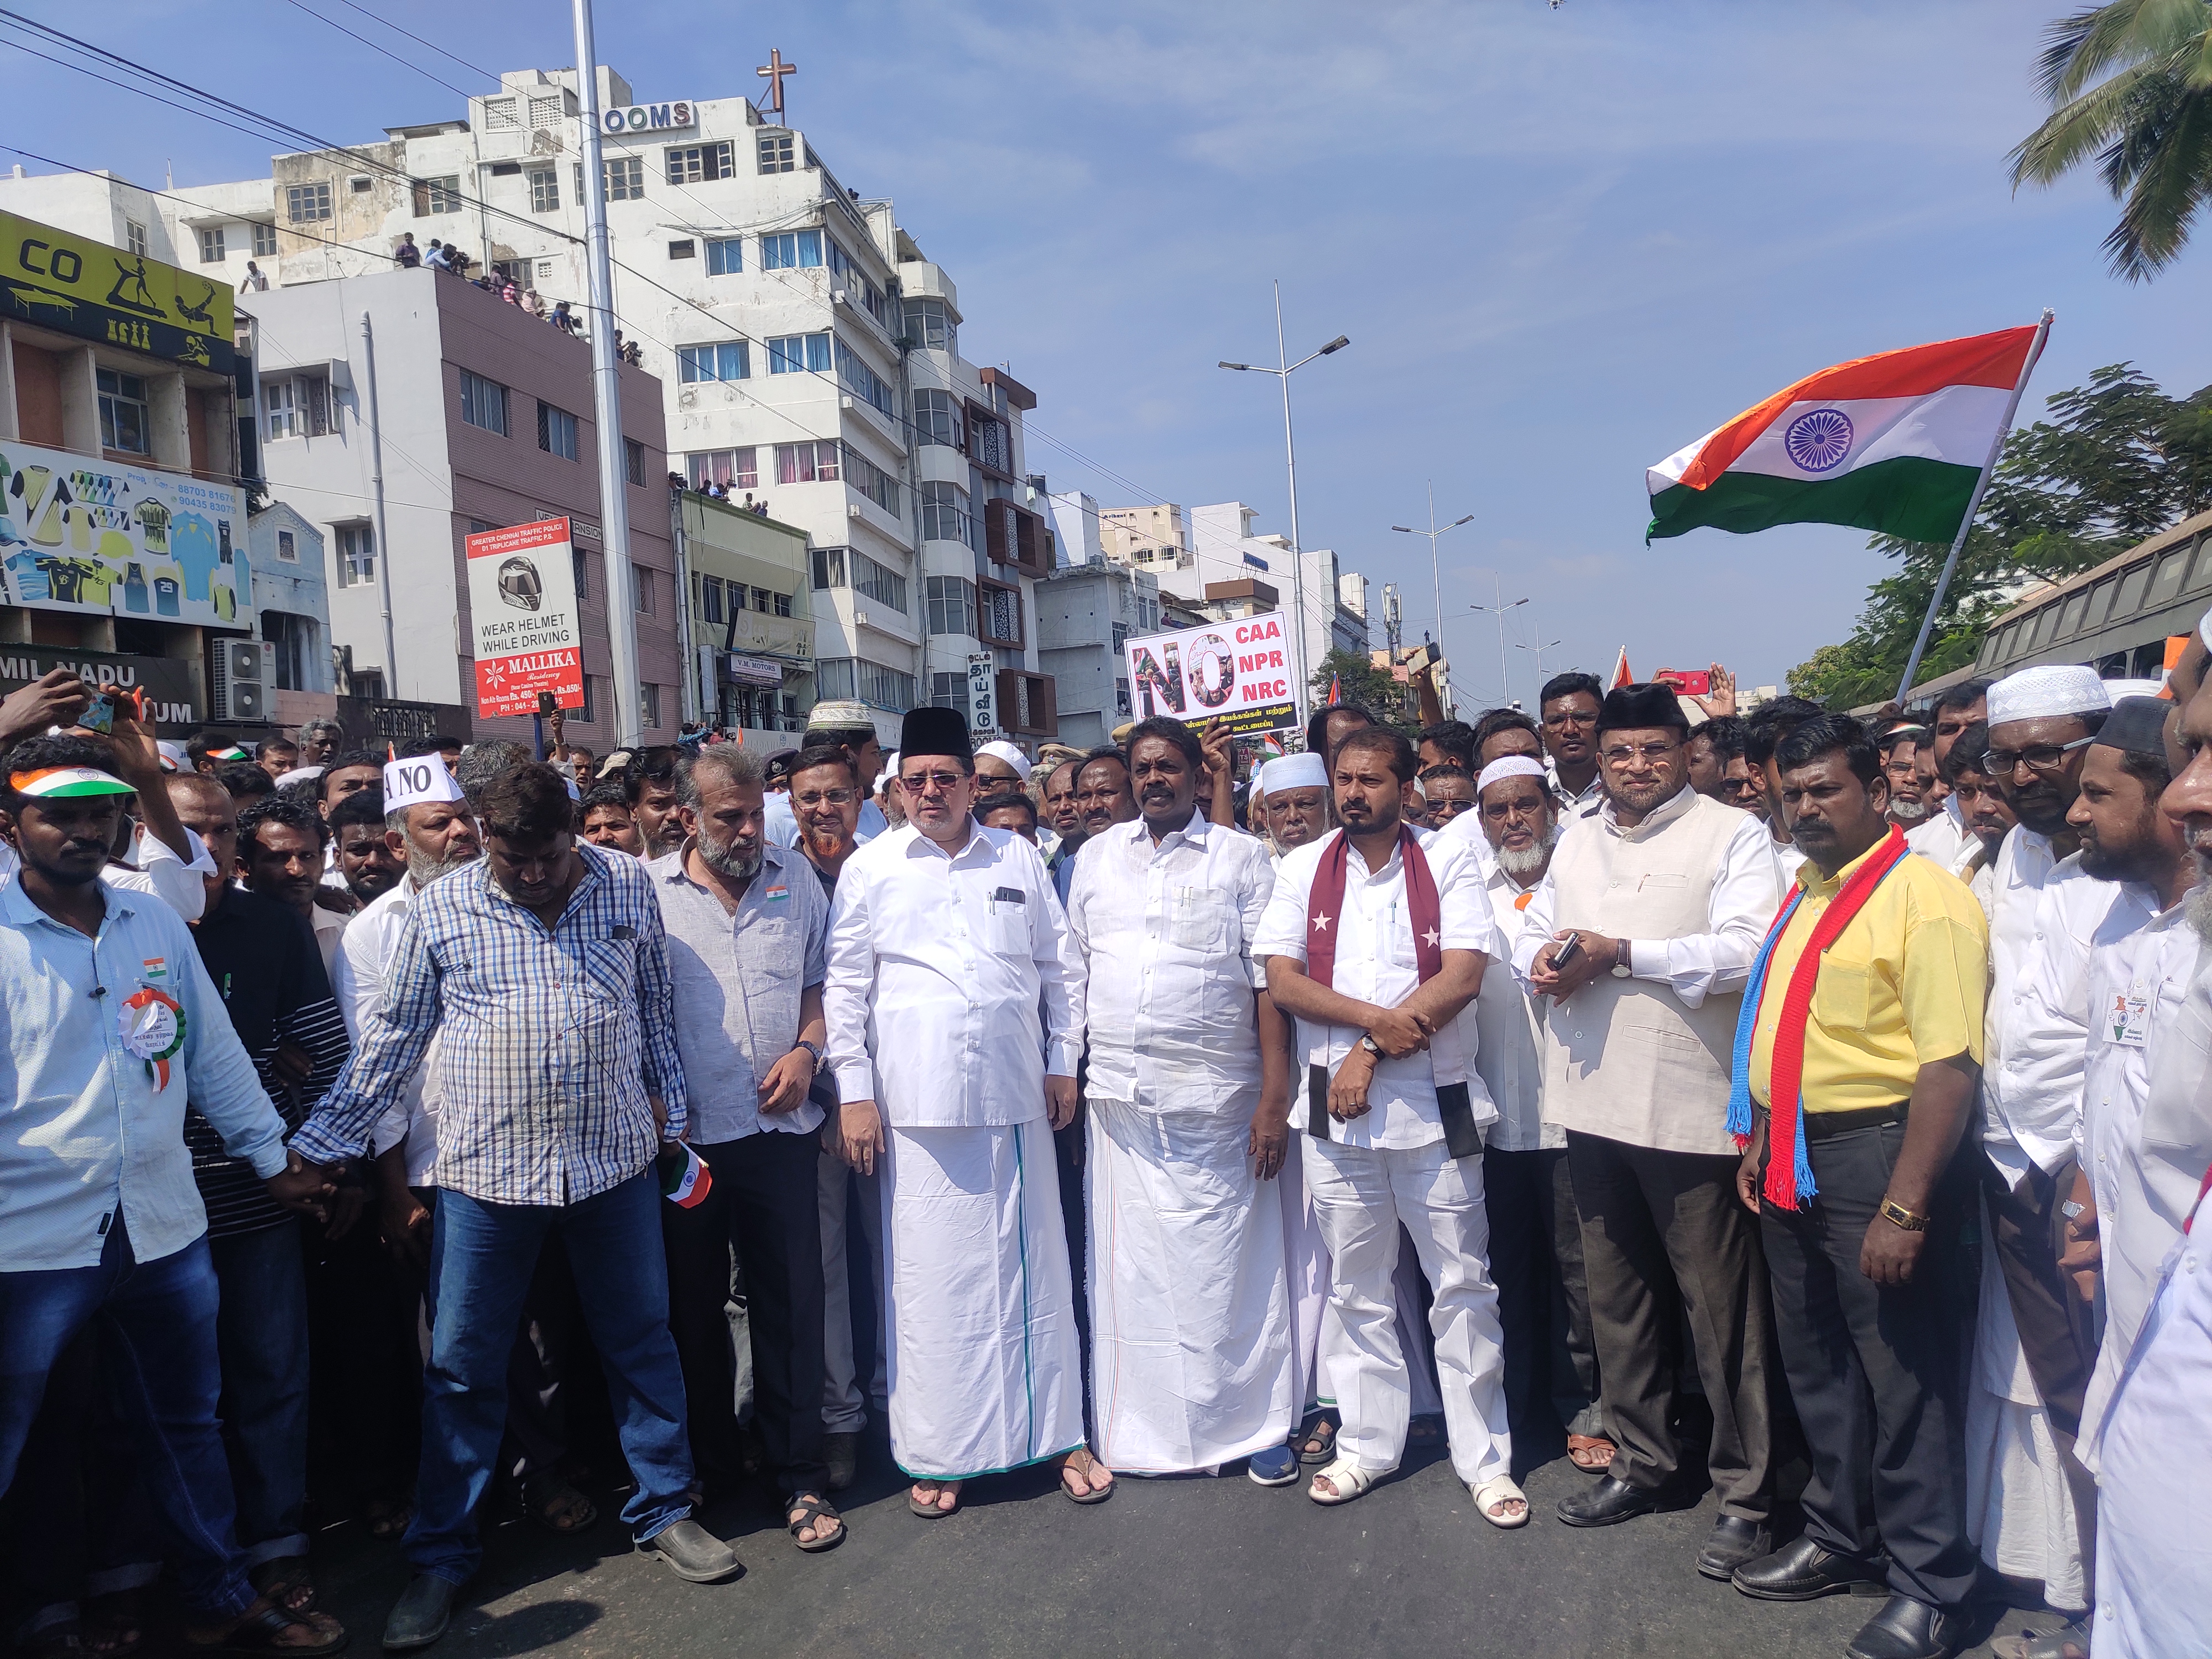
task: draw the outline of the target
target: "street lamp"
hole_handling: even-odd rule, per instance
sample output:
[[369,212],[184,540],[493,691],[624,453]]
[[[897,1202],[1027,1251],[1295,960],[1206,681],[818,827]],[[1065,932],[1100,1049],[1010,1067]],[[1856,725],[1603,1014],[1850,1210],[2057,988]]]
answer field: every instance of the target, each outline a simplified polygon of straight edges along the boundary
[[[1429,527],[1425,532],[1401,525],[1390,526],[1395,532],[1426,535],[1431,544],[1432,591],[1436,607],[1437,650],[1449,664],[1449,653],[1445,642],[1440,592],[1440,574],[1437,554],[1437,541],[1442,535],[1472,520],[1475,515],[1469,514],[1441,527],[1436,526],[1433,499],[1433,483],[1431,480],[1427,489]],[[1501,662],[1504,657],[1501,630]]]
[[1224,361],[1217,366],[1226,370],[1276,374],[1281,385],[1285,427],[1293,562],[1293,601],[1296,622],[1293,630],[1293,654],[1301,697],[1310,696],[1310,675],[1306,659],[1302,545],[1299,530],[1289,375],[1315,359],[1338,352],[1350,343],[1348,337],[1341,335],[1297,362],[1289,362],[1285,353],[1278,280],[1273,285],[1279,362],[1276,368]]
[[1543,681],[1541,661],[1542,650],[1552,648],[1562,642],[1561,639],[1556,638],[1552,641],[1532,645],[1522,645],[1516,641],[1516,648],[1533,650],[1535,673],[1540,693]]
[[1492,606],[1471,605],[1470,609],[1479,612],[1489,612],[1497,616],[1501,676],[1501,706],[1510,706],[1510,681],[1507,667],[1504,617],[1507,612],[1528,604],[1530,600],[1525,596],[1509,604],[1502,601],[1502,579],[1492,570],[1494,603]]

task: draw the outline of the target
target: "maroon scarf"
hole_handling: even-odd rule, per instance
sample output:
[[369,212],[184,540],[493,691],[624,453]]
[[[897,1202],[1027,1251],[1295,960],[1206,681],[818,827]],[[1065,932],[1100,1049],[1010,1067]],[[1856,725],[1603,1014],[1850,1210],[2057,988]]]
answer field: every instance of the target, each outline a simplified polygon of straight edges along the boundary
[[[1310,891],[1306,973],[1309,979],[1332,988],[1337,938],[1347,881],[1349,836],[1340,833],[1321,859]],[[1431,872],[1415,835],[1401,823],[1399,843],[1414,941],[1418,978],[1424,984],[1441,971],[1442,962],[1439,898]]]

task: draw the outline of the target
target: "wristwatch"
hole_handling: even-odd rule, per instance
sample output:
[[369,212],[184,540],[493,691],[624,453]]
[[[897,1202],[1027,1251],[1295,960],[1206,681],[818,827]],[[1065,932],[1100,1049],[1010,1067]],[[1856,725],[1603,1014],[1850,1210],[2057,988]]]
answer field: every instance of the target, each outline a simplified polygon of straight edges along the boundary
[[1886,1196],[1881,1204],[1879,1212],[1881,1216],[1902,1230],[1916,1232],[1924,1232],[1929,1224],[1929,1217],[1911,1211]]
[[1630,961],[1631,945],[1629,941],[1622,940],[1618,943],[1615,960],[1610,970],[1611,975],[1617,979],[1626,979],[1633,976],[1633,970]]
[[1385,1057],[1385,1052],[1370,1033],[1363,1033],[1359,1042],[1359,1046],[1370,1055],[1377,1059]]
[[805,1049],[810,1055],[815,1069],[819,1072],[822,1065],[823,1051],[821,1047],[811,1042],[802,1040],[795,1045],[795,1049]]

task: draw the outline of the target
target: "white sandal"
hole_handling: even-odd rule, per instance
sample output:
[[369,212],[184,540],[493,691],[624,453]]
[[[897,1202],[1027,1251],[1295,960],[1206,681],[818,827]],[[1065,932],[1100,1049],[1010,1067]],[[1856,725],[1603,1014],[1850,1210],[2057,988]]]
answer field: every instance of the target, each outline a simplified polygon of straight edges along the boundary
[[[1334,1506],[1347,1503],[1365,1492],[1378,1478],[1349,1458],[1340,1457],[1314,1472],[1308,1486],[1308,1495],[1315,1503],[1327,1506]],[[1314,1490],[1311,1481],[1327,1479],[1334,1488],[1335,1496],[1325,1496]]]
[[[1514,1529],[1527,1524],[1530,1513],[1525,1493],[1509,1475],[1500,1475],[1469,1490],[1481,1518],[1500,1529]],[[1521,1514],[1500,1516],[1491,1513],[1492,1505],[1511,1501],[1519,1501],[1522,1506]]]

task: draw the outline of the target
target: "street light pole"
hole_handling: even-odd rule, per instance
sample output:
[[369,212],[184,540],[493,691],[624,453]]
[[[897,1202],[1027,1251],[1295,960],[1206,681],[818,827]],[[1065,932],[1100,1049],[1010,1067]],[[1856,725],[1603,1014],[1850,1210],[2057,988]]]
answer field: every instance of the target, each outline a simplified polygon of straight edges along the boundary
[[1510,706],[1510,679],[1507,666],[1504,617],[1507,612],[1528,604],[1527,596],[1508,604],[1502,601],[1502,580],[1497,572],[1492,571],[1494,604],[1490,606],[1471,605],[1469,609],[1480,612],[1489,612],[1497,616],[1501,677],[1501,706]]
[[1296,370],[1319,357],[1333,354],[1350,343],[1347,335],[1340,337],[1295,363],[1288,362],[1285,347],[1278,280],[1273,285],[1279,362],[1275,368],[1223,361],[1217,366],[1228,370],[1270,374],[1278,377],[1281,388],[1285,428],[1293,563],[1293,604],[1296,620],[1293,629],[1292,653],[1300,698],[1309,697],[1311,691],[1305,646],[1305,613],[1302,541],[1300,534],[1296,482],[1294,440],[1288,379]]
[[[1438,654],[1449,664],[1450,657],[1446,643],[1441,605],[1440,578],[1437,543],[1442,535],[1472,520],[1475,515],[1469,514],[1439,528],[1436,524],[1433,495],[1433,482],[1430,480],[1427,489],[1429,528],[1424,531],[1401,526],[1390,526],[1395,532],[1425,535],[1431,542],[1432,582],[1432,595],[1436,608],[1436,641]],[[1503,624],[1501,617],[1501,662],[1503,658]]]

